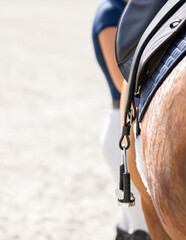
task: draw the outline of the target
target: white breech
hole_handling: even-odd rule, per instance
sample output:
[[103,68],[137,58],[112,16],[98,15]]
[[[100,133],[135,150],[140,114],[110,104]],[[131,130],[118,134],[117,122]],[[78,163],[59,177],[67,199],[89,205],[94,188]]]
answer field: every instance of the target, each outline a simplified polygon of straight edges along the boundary
[[[118,109],[111,109],[106,119],[101,136],[100,140],[104,156],[111,169],[116,180],[118,183],[119,175],[119,168],[121,160],[121,151],[119,148],[119,141],[121,133],[120,126],[120,110]],[[131,185],[132,192],[134,193],[136,200],[136,205],[135,207],[125,208],[121,208],[120,210],[120,214],[118,226],[122,229],[131,233],[134,231],[139,229],[147,232],[147,227],[145,222],[143,213],[141,207],[140,199],[140,195],[133,183]]]

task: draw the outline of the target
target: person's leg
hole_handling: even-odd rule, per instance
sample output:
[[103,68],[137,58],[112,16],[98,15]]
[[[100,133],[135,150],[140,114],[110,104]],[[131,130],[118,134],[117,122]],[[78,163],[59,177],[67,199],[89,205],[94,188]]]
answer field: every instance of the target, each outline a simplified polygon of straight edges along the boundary
[[[185,205],[186,199],[186,194],[185,190],[186,182],[186,130],[185,132],[186,120],[185,114],[186,110],[185,92],[186,84],[186,58],[184,58],[176,67],[165,80],[154,96],[148,107],[142,122],[142,150],[144,171],[155,208],[162,225],[170,237],[164,237],[160,234],[158,238],[157,237],[158,228],[154,233],[155,225],[150,224],[152,228],[151,234],[153,239],[171,239],[181,240],[185,239],[186,233],[185,223],[186,221],[186,209]],[[150,219],[147,217],[147,225]],[[145,215],[148,213],[145,210]]]
[[[101,10],[99,7],[98,13],[94,22],[93,29],[93,39],[94,47],[96,55],[98,62],[102,69],[111,91],[112,98],[114,102],[120,100],[120,94],[122,86],[124,80],[120,72],[116,62],[115,55],[115,42],[116,26],[123,8],[124,8],[125,4],[123,2],[119,11],[115,7],[114,10],[109,8],[105,9],[105,3],[108,7],[106,0],[101,6]],[[118,110],[111,110],[108,118],[106,121],[101,139],[103,149],[105,153],[105,157],[111,167],[115,177],[119,180],[119,167],[121,159],[120,152],[118,144],[120,136],[120,119]],[[136,193],[137,205],[131,214],[130,213],[131,208],[129,209],[120,208],[120,212],[119,227],[124,230],[128,230],[131,232],[140,228],[141,229],[146,230],[146,226],[140,204],[139,197],[139,193]],[[119,234],[115,239],[120,239],[124,240],[123,236]],[[108,13],[109,11],[110,18],[105,19],[106,15],[108,18]],[[105,27],[103,28],[103,23],[104,21]],[[108,5],[111,6],[111,1]],[[129,225],[130,229],[127,229]],[[134,188],[133,186],[133,191],[135,191]],[[102,26],[100,31],[100,26]]]
[[[136,207],[126,208],[124,208],[126,213],[129,218],[130,223],[129,224],[130,232],[140,229],[144,231],[149,232],[148,231],[142,210],[141,209],[141,205],[140,196],[139,192],[145,196],[150,199],[150,198],[141,180],[141,178],[138,171],[136,167],[136,160],[135,147],[134,145],[135,141],[133,131],[133,129],[131,129],[130,141],[131,143],[129,150],[127,150],[127,156],[129,172],[130,172],[133,184],[132,182],[131,186],[131,190],[135,196],[136,200]],[[125,101],[127,93],[127,83],[125,80],[122,89],[120,102],[121,116],[121,122],[123,123]]]
[[[121,132],[120,129],[120,110],[118,109],[114,109],[109,111],[109,113],[105,122],[104,126],[100,140],[101,140],[101,144],[104,155],[104,157],[110,167],[111,170],[114,176],[117,183],[118,185],[119,173],[119,168],[121,160],[121,152],[118,145],[118,140],[120,137]],[[135,207],[129,208],[120,208],[119,218],[118,223],[118,227],[123,230],[127,232],[132,233],[136,230],[141,230],[148,231],[146,225],[143,214],[141,208],[140,196],[138,191],[133,183],[132,184],[132,191],[134,194],[136,199],[136,203]]]
[[[120,150],[118,146],[118,140],[120,136],[120,110],[118,109],[111,109],[108,114],[106,119],[104,123],[104,125],[100,139],[100,141],[104,157],[108,164],[112,172],[115,179],[116,183],[118,183],[119,173],[119,167],[121,160],[121,154]],[[124,209],[119,209],[120,210],[119,212],[118,227],[123,230],[127,232],[128,232],[128,219],[125,213]]]
[[[119,145],[118,143],[120,138],[121,131],[120,124],[120,113],[118,110],[115,114],[111,113],[109,121],[110,121],[109,127],[107,124],[107,128],[105,132],[104,137],[102,137],[102,144],[105,154],[105,158],[108,162],[111,167],[116,178],[119,179],[119,166],[121,161]],[[115,40],[116,28],[113,27],[104,29],[99,35],[100,44],[109,72],[112,77],[114,84],[118,83],[117,84],[118,89],[121,93],[122,85],[124,80],[117,66],[115,58]],[[133,233],[134,231],[139,229],[142,230],[147,231],[147,227],[144,218],[143,213],[141,208],[140,195],[136,188],[132,183],[133,192],[135,192],[136,202],[136,206],[131,208],[125,208],[121,209],[121,211],[123,216],[124,217],[120,218],[119,227],[125,230],[128,228],[129,233]],[[122,97],[122,101],[125,101],[125,91],[127,87],[126,82],[124,85],[124,89]],[[126,228],[125,223],[127,219],[128,225]],[[131,158],[135,159],[135,154]]]
[[117,90],[121,93],[123,82],[123,77],[120,72],[116,62],[115,53],[115,39],[117,27],[108,27],[104,29],[99,33],[98,37],[101,49],[106,63],[106,65],[112,80]]
[[100,143],[103,151],[104,157],[106,160],[109,166],[110,167],[116,181],[118,183],[119,167],[121,160],[121,154],[120,150],[118,146],[118,140],[120,136],[120,110],[118,109],[110,109],[109,112],[105,121],[104,124],[100,139]]
[[[113,1],[104,1],[98,8],[94,22],[93,27],[92,35],[94,47],[95,52],[97,60],[105,76],[105,78],[110,89],[111,94],[113,102],[116,108],[116,104],[118,109],[112,109],[110,111],[105,122],[101,138],[101,143],[105,157],[113,172],[116,179],[118,179],[118,173],[120,161],[120,152],[118,146],[118,140],[120,132],[120,121],[119,106],[121,86],[123,80],[121,74],[117,70],[117,66],[115,58],[114,45],[116,29],[116,26],[119,20],[119,18],[126,4],[122,0],[119,4],[119,0],[116,5]],[[121,225],[117,229],[117,240],[121,239],[124,240],[127,235],[128,237],[128,221],[125,214],[120,210],[119,225]],[[117,75],[119,73],[119,81],[114,83],[112,78],[113,76],[113,68]],[[107,55],[107,52],[111,50],[111,55]],[[101,46],[101,44],[103,44],[104,52]],[[121,232],[119,228],[123,229]],[[108,64],[109,66],[111,69],[108,68]],[[115,79],[116,77],[114,73]]]

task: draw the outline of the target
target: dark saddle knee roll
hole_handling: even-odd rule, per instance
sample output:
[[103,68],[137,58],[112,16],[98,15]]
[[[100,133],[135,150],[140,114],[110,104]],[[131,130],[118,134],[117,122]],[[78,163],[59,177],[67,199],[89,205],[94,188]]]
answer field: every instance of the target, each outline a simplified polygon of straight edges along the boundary
[[166,0],[131,0],[128,4],[123,13],[121,17],[119,22],[118,27],[116,38],[116,58],[121,72],[126,80],[128,80],[129,73],[132,60],[135,50],[135,48],[139,41],[143,33],[151,21],[164,4],[168,1]]

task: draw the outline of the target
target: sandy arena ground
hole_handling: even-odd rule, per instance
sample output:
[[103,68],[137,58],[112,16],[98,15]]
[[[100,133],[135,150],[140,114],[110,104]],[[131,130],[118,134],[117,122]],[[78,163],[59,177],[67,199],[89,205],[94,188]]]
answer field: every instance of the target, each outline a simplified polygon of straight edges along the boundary
[[96,8],[101,0],[88,1],[84,0],[77,1],[57,0],[0,0],[0,7],[0,240],[112,240],[115,234],[116,215],[117,209],[114,193],[114,183],[110,171],[103,158],[99,144],[99,138],[110,103],[109,91],[104,78],[94,58],[91,39],[91,26]]

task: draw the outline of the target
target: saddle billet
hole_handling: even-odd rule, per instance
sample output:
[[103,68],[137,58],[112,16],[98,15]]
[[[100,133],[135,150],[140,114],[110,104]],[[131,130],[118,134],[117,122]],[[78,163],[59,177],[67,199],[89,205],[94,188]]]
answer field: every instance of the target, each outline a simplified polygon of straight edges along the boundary
[[[134,96],[140,94],[139,87],[143,83],[143,79],[141,73],[149,74],[153,72],[154,68],[154,64],[149,64],[148,72],[145,71],[148,60],[152,59],[153,56],[159,52],[158,57],[155,62],[158,66],[159,58],[162,58],[171,41],[174,37],[185,25],[185,16],[186,5],[184,0],[176,1],[169,0],[161,9],[157,14],[145,31],[140,40],[138,44],[133,58],[131,67],[129,77],[127,92],[126,105],[125,103],[124,123],[122,129],[122,135],[119,144],[120,147],[124,153],[124,157],[121,164],[120,169],[120,182],[119,189],[116,191],[118,200],[118,204],[121,206],[134,206],[135,199],[133,195],[130,191],[130,174],[127,169],[126,151],[130,146],[130,141],[129,136],[132,123],[136,118],[136,108],[134,105]],[[125,145],[123,144],[123,140],[126,136],[127,144]],[[147,56],[144,52],[148,44],[148,51]],[[171,29],[164,31],[167,26]],[[134,106],[134,112],[132,112],[132,106]],[[157,38],[160,41],[157,44]],[[120,66],[121,66],[122,62],[119,62]],[[142,54],[143,56],[142,61],[141,58]]]

